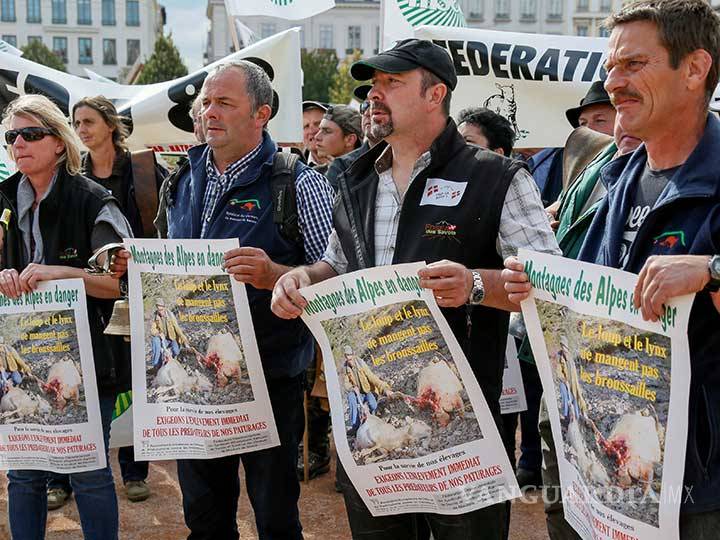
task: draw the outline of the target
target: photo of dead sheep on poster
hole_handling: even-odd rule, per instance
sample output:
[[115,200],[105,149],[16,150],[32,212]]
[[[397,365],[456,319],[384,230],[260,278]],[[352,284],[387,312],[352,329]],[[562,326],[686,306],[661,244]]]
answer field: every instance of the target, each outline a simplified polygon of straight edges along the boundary
[[592,497],[617,512],[655,527],[659,527],[659,505],[662,479],[670,384],[670,338],[638,329],[625,323],[580,314],[557,304],[536,300],[539,315],[553,375],[561,426],[565,459],[572,464],[586,484]]
[[141,272],[144,311],[147,396],[148,403],[180,403],[206,405],[233,404],[248,402],[254,399],[238,328],[229,275],[192,276]]
[[74,310],[63,310],[21,314],[3,315],[0,326],[0,425],[19,423],[33,423],[47,425],[67,425],[87,422],[87,410],[79,356]]
[[346,433],[351,453],[357,465],[419,457],[483,438],[478,422],[446,343],[425,302],[421,300],[391,304],[355,315],[321,321],[331,345],[343,402]]

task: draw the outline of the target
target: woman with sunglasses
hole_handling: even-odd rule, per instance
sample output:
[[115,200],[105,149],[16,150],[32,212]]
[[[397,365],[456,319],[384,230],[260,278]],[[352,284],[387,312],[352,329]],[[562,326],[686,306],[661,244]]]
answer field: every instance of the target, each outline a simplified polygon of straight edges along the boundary
[[[114,299],[120,297],[118,281],[109,276],[89,275],[83,270],[89,257],[103,245],[133,235],[113,196],[99,185],[79,174],[81,164],[80,143],[61,110],[46,97],[26,94],[9,103],[3,118],[9,152],[16,163],[18,172],[0,184],[0,213],[8,209],[10,215],[0,263],[0,293],[15,298],[36,288],[40,281],[80,277],[84,280],[105,444],[106,458],[110,423],[118,385],[124,384],[129,374],[129,361],[121,338],[102,334],[112,311]],[[103,469],[70,475],[85,540],[116,540],[118,536],[118,509],[113,479],[109,464]],[[13,470],[8,473],[9,519],[13,540],[36,540],[44,537],[47,511],[46,485],[48,472],[33,470]]]

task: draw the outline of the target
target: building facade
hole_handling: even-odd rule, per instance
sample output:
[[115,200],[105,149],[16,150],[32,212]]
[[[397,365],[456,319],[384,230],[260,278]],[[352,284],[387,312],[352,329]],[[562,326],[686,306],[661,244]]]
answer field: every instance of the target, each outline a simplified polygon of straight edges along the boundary
[[84,77],[86,68],[104,77],[115,80],[137,61],[148,56],[152,53],[157,36],[161,33],[165,20],[164,9],[154,0],[0,0],[0,37],[19,49],[34,40],[40,40],[64,62],[68,73]]

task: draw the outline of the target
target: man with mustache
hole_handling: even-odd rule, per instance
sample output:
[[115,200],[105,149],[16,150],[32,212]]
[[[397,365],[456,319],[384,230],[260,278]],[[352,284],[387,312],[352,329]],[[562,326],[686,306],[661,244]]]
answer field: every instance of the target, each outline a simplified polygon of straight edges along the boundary
[[[450,326],[465,352],[491,410],[498,421],[508,319],[509,304],[500,279],[503,256],[515,253],[521,247],[552,253],[559,253],[535,184],[523,164],[466,143],[449,116],[450,100],[458,79],[447,51],[427,40],[405,39],[377,56],[354,63],[350,71],[355,80],[373,80],[367,97],[371,104],[371,136],[383,140],[359,157],[349,169],[338,176],[338,199],[334,208],[333,230],[323,260],[313,265],[296,268],[279,278],[273,293],[273,312],[285,319],[297,318],[307,304],[297,289],[346,272],[388,264],[425,260],[431,263],[419,272],[420,286],[431,289]],[[436,540],[450,540],[470,538],[499,539],[505,535],[505,503],[458,515],[420,513],[373,517],[343,470],[339,473],[353,537],[394,540],[417,540],[419,529],[429,526]],[[472,325],[468,332],[468,305],[476,306],[470,313]]]
[[[691,375],[683,497],[679,522],[680,539],[705,540],[717,538],[720,516],[720,452],[716,443],[720,434],[717,412],[720,407],[720,310],[718,249],[720,245],[720,172],[714,158],[720,154],[720,121],[707,109],[719,80],[720,42],[720,18],[704,0],[642,0],[626,6],[605,21],[611,32],[605,86],[616,108],[621,129],[645,143],[626,161],[614,161],[603,168],[602,176],[609,193],[600,206],[579,252],[579,259],[641,274],[634,295],[634,302],[647,320],[658,320],[667,298],[696,292],[688,327]],[[526,298],[531,285],[516,258],[506,260],[505,284],[510,300],[519,302]]]

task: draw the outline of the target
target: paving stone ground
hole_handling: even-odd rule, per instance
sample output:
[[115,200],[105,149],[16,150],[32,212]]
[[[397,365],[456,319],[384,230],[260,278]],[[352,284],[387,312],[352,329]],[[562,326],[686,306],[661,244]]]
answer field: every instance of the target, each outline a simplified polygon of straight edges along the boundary
[[[121,525],[120,540],[184,540],[188,533],[183,521],[181,498],[174,461],[151,462],[149,480],[153,495],[146,501],[134,504],[125,499],[117,463],[117,451],[112,451],[111,456],[119,499]],[[342,498],[334,489],[334,463],[331,472],[303,485],[300,503],[301,518],[306,540],[351,540],[349,528]],[[547,540],[542,501],[517,503],[513,504],[510,540]],[[75,503],[71,501],[62,508],[49,513],[47,540],[82,540],[79,518]],[[257,535],[249,502],[244,492],[239,503],[238,520],[241,539],[256,539]],[[7,519],[7,481],[4,473],[0,473],[0,540],[10,540]],[[531,492],[529,498],[536,492]]]

